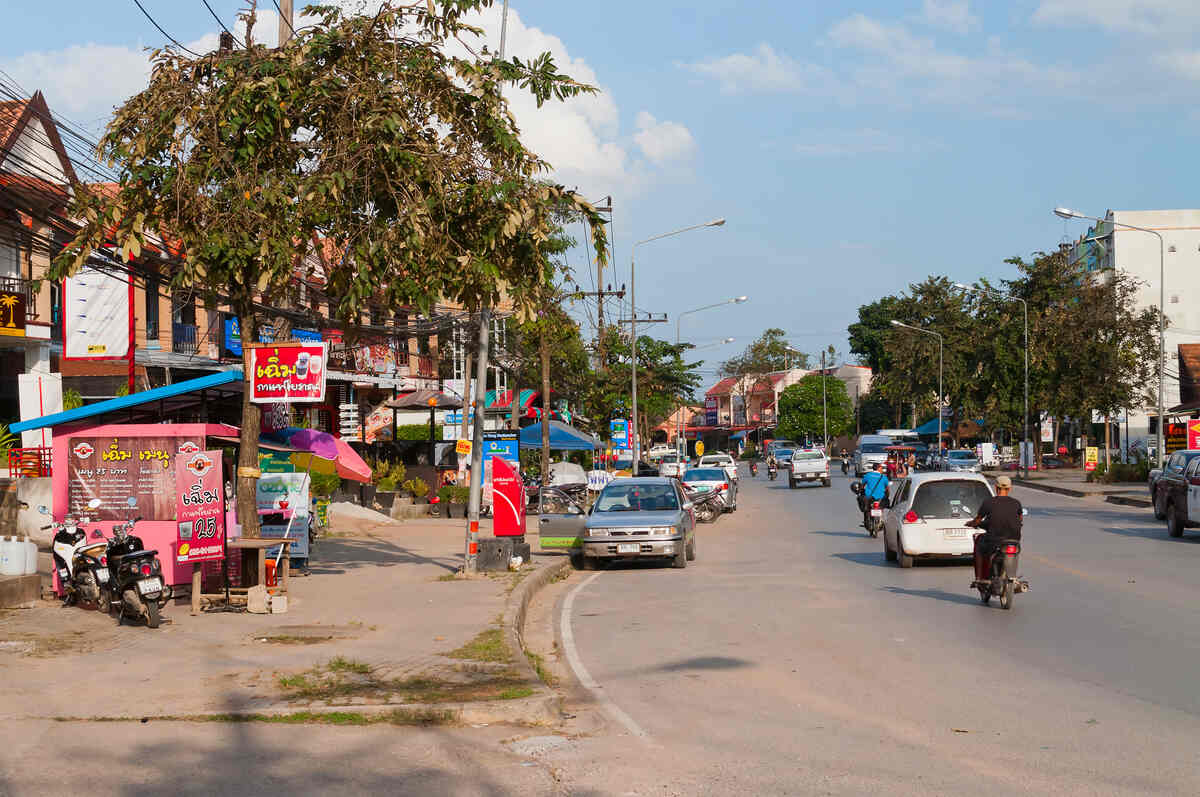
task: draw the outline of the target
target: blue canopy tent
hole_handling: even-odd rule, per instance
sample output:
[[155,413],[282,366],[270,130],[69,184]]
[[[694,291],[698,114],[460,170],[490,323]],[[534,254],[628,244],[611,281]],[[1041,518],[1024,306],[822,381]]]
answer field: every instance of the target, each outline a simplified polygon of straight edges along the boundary
[[[594,450],[598,444],[594,439],[583,432],[561,421],[550,420],[550,448],[558,450]],[[520,429],[520,448],[540,448],[542,444],[542,423],[538,422]]]

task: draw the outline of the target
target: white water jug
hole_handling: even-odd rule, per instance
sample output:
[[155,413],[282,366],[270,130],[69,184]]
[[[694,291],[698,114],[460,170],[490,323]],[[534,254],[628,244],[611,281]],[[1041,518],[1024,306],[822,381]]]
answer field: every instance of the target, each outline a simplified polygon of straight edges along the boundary
[[0,540],[0,575],[6,576],[21,575],[25,565],[25,553],[16,537],[5,537]]
[[38,572],[38,546],[27,535],[24,539],[23,544],[25,551],[25,561],[24,572],[27,576]]

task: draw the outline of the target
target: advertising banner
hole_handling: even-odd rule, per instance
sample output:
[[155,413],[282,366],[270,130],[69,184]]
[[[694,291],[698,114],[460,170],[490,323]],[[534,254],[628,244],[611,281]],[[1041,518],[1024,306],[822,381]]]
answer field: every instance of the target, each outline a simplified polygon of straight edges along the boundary
[[1098,454],[1099,448],[1090,446],[1085,449],[1085,471],[1090,472],[1095,471],[1098,464],[1099,458]]
[[26,293],[14,291],[0,291],[0,336],[22,337],[26,335]]
[[131,333],[131,309],[133,289],[130,283],[101,271],[85,267],[63,282],[62,311],[64,328],[63,359],[119,359],[128,356]]
[[[243,353],[239,319],[234,316],[226,315],[223,322],[222,357],[240,357]],[[306,341],[318,342],[322,340],[321,333],[316,330],[293,328],[290,334],[290,339],[298,341]],[[267,343],[275,341],[275,331],[273,327],[263,325],[259,329],[258,338],[259,342]]]
[[488,459],[492,474],[494,523],[493,532],[496,537],[511,536],[521,536],[525,534],[526,503],[523,484],[519,472],[519,467],[499,454]]
[[384,406],[381,404],[370,412],[363,421],[364,432],[364,441],[368,443],[379,441],[391,441],[393,437],[393,424],[395,417],[395,410]]
[[1187,448],[1190,449],[1200,448],[1200,420],[1189,420],[1187,423]]
[[[309,554],[308,537],[310,480],[307,473],[265,473],[257,480],[256,504],[262,522],[260,535],[264,538],[282,538],[287,534],[290,541],[289,554],[292,559],[307,559]],[[288,522],[291,517],[290,533]]]
[[[1166,423],[1164,430],[1164,445],[1165,453],[1169,454],[1188,447],[1188,433],[1187,426],[1182,423]],[[1148,442],[1154,445],[1154,436],[1151,435]]]
[[[86,514],[98,521],[123,521],[139,517],[149,521],[175,521],[177,509],[175,463],[177,457],[185,458],[202,450],[198,439],[169,436],[157,437],[140,437],[72,438],[67,464],[69,513]],[[102,500],[98,510],[89,510],[86,505],[93,497]],[[130,496],[137,499],[136,506],[129,506],[127,500]]]
[[717,397],[707,397],[705,400],[705,426],[714,426],[718,425],[718,411],[719,407]]
[[178,526],[176,561],[181,564],[220,560],[223,556],[224,520],[222,460],[220,451],[200,451],[192,454],[176,457],[175,474],[177,501],[176,515]]
[[327,343],[283,343],[250,347],[251,399],[252,403],[297,402],[323,402],[325,398]]
[[612,419],[610,422],[610,436],[613,447],[619,449],[627,449],[631,447],[629,435],[629,425],[627,419]]

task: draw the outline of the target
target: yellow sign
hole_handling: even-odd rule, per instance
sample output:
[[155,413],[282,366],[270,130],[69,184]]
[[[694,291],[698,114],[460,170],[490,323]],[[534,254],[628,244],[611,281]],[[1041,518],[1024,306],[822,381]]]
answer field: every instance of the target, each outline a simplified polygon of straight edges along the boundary
[[104,344],[89,344],[87,347],[87,353],[90,355],[102,355],[106,353],[108,347]]
[[698,440],[695,446],[695,452],[696,456],[703,456],[705,448],[703,442]]
[[468,439],[459,439],[456,443],[456,453],[460,455],[467,456],[471,454],[472,450],[472,441]]
[[1098,447],[1092,447],[1090,446],[1085,449],[1085,471],[1094,471],[1096,468],[1099,460],[1098,451],[1099,451]]

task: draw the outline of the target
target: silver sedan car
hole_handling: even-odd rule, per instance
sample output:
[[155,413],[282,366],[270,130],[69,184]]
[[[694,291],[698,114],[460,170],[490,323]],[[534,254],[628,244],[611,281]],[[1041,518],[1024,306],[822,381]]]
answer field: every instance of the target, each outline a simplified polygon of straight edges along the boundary
[[696,554],[695,523],[691,505],[684,496],[677,480],[663,477],[617,478],[604,488],[593,506],[582,536],[582,564],[585,569],[593,569],[600,560],[657,558],[668,559],[674,568],[686,568],[688,560],[694,560]]

